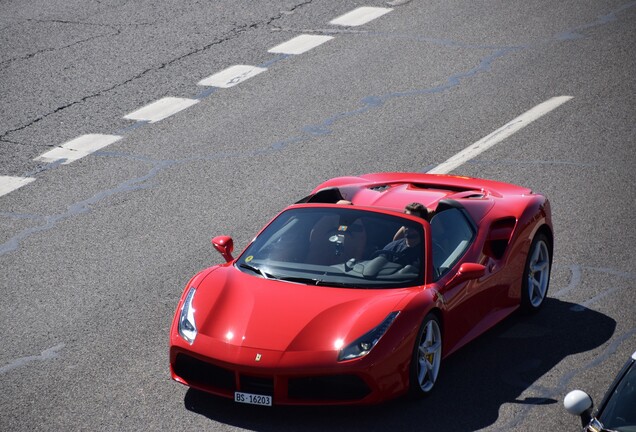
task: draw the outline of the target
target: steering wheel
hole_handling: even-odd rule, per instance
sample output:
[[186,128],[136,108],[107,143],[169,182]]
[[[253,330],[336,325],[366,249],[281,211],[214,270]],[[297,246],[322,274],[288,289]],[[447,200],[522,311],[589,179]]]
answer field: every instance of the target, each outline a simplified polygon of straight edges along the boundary
[[379,249],[381,250],[376,250],[372,255],[372,259],[381,256],[385,256],[386,259],[390,261],[394,261],[395,258],[399,257],[399,254],[393,251]]

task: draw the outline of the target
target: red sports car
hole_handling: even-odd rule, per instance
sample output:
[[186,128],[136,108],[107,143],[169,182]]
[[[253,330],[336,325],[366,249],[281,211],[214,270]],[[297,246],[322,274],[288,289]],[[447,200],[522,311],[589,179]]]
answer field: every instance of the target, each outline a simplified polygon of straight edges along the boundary
[[[233,240],[226,236],[214,237],[213,244],[227,262],[201,271],[189,281],[179,302],[170,333],[170,368],[172,379],[195,388],[243,403],[262,405],[283,404],[371,404],[408,393],[422,397],[434,389],[443,359],[520,308],[531,313],[539,309],[547,296],[554,240],[548,199],[526,188],[500,182],[465,177],[411,173],[384,173],[332,179],[318,186],[310,195],[282,211],[268,223],[237,258],[232,257]],[[430,211],[419,215],[404,209],[417,202]]]

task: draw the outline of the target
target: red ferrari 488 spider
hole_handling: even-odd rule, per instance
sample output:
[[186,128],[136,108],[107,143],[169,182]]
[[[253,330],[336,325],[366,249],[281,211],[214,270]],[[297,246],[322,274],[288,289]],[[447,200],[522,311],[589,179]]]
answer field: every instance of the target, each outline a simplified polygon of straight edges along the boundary
[[[172,378],[182,384],[240,402],[261,405],[284,404],[371,404],[408,393],[421,397],[434,390],[443,359],[518,309],[535,312],[543,305],[548,289],[554,243],[549,200],[525,187],[482,179],[415,173],[383,173],[332,179],[318,186],[310,195],[283,210],[265,226],[238,257],[232,257],[233,241],[227,236],[214,237],[213,244],[227,262],[201,271],[188,282],[178,305],[170,332],[170,369]],[[403,211],[410,203],[420,203],[431,211],[421,216]]]

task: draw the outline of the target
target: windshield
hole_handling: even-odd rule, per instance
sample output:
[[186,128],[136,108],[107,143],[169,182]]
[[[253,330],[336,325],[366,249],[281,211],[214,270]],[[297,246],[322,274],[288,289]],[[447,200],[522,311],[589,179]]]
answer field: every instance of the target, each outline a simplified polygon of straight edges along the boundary
[[287,210],[279,215],[251,244],[235,264],[242,271],[263,277],[307,284],[343,287],[366,288],[388,288],[421,285],[424,279],[424,234],[422,225],[402,217],[354,209],[350,206],[333,206],[327,207],[301,207]]
[[631,367],[615,388],[604,407],[599,419],[603,425],[604,429],[626,432],[636,432],[636,367],[636,363],[632,363]]

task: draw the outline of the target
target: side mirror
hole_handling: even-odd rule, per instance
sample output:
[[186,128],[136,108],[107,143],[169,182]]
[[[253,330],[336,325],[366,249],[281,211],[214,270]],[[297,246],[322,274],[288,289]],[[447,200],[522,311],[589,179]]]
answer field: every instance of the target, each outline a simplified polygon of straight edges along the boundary
[[573,415],[580,416],[583,427],[587,426],[590,422],[592,418],[591,412],[593,407],[593,402],[591,397],[586,393],[580,390],[573,390],[566,395],[563,402],[566,410]]
[[232,256],[233,248],[233,239],[228,236],[217,236],[212,239],[212,243],[215,249],[225,258],[226,262],[230,262],[234,260]]
[[449,283],[457,283],[462,282],[468,280],[477,279],[485,275],[485,266],[480,264],[474,263],[463,263],[460,267],[456,275],[452,279]]

